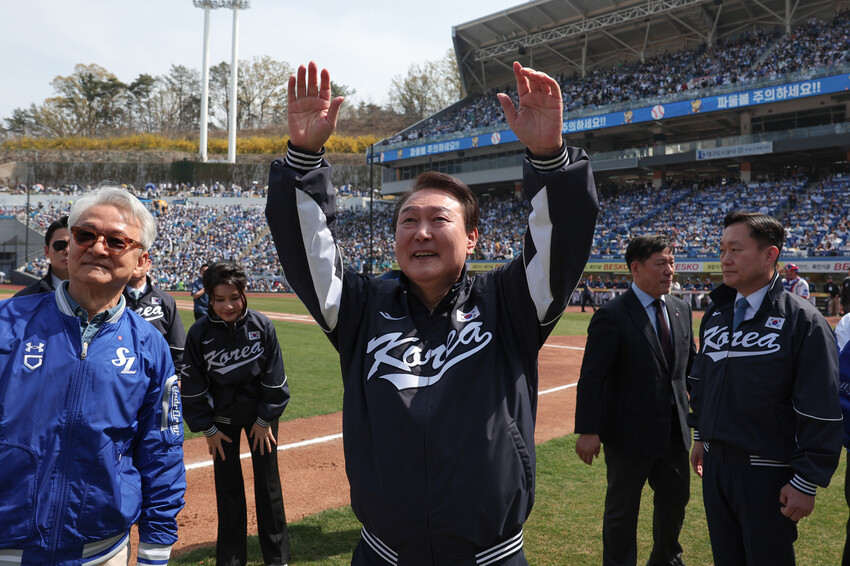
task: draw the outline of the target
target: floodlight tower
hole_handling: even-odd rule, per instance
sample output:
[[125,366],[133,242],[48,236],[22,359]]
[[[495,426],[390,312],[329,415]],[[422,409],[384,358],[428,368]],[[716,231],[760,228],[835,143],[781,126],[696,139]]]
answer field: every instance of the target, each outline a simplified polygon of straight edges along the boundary
[[236,118],[237,102],[238,50],[238,13],[240,9],[249,9],[249,0],[231,0],[230,3],[233,11],[232,36],[232,56],[230,86],[230,100],[228,116],[229,117],[228,132],[228,163],[236,163],[236,134],[237,122]]
[[210,10],[214,8],[218,8],[220,3],[218,0],[193,0],[195,7],[204,8],[204,28],[203,51],[202,76],[201,84],[202,88],[200,126],[199,157],[202,162],[207,162],[208,158],[207,154],[208,142],[209,84],[209,41],[210,19]]
[[204,9],[204,35],[202,79],[201,115],[199,151],[202,163],[207,161],[209,98],[209,32],[210,10],[218,8],[233,8],[232,56],[230,90],[231,94],[228,112],[228,162],[235,163],[236,134],[236,102],[238,67],[237,51],[238,37],[238,9],[249,9],[249,0],[192,0],[195,6]]

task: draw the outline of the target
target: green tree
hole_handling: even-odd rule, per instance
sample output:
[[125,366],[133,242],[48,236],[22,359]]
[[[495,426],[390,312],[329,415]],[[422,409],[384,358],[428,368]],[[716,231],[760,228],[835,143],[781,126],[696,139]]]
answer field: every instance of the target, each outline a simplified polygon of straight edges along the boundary
[[128,91],[127,104],[128,108],[127,121],[128,128],[132,131],[140,131],[149,133],[154,131],[154,126],[152,102],[151,98],[154,94],[157,82],[156,78],[148,74],[140,74],[128,87]]
[[230,84],[230,64],[224,61],[209,68],[209,92],[210,96],[209,107],[210,121],[216,123],[220,127],[227,128],[230,93],[229,82]]
[[201,95],[200,90],[200,80],[198,71],[182,65],[172,65],[168,74],[157,78],[154,110],[156,115],[154,129],[160,131],[187,131],[197,129],[199,124]]
[[288,63],[277,61],[268,56],[261,56],[249,61],[240,61],[238,86],[240,94],[238,103],[247,107],[239,109],[239,126],[243,128],[258,129],[282,124],[286,109],[288,80],[293,71]]
[[389,95],[389,104],[395,111],[404,114],[409,121],[418,121],[446,107],[460,99],[461,95],[461,85],[456,62],[450,50],[441,60],[427,61],[423,64],[413,63],[409,68],[406,76],[397,75],[392,79]]
[[101,135],[121,124],[123,114],[122,99],[127,87],[106,69],[95,64],[88,65],[78,64],[70,76],[56,76],[51,83],[56,93],[60,106],[69,113],[66,119],[71,119],[72,134],[91,136]]
[[63,137],[78,134],[78,123],[77,118],[70,113],[66,106],[66,101],[60,97],[52,97],[45,100],[43,104],[37,107],[33,105],[32,110],[32,114],[34,126],[34,135],[48,137]]
[[35,105],[31,105],[29,110],[21,108],[15,108],[12,113],[11,117],[5,119],[6,125],[5,129],[10,132],[22,136],[32,136],[35,130],[34,115],[36,110]]

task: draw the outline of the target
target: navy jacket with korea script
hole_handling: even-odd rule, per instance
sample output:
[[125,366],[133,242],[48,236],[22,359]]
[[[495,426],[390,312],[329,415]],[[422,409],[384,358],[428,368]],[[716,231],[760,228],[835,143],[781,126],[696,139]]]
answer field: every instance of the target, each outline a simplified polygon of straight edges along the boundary
[[183,437],[180,395],[169,349],[161,334],[140,317],[121,306],[86,346],[82,343],[81,324],[60,288],[53,292],[8,299],[0,303],[0,435],[0,565],[31,566],[51,565],[72,566],[101,563],[128,544],[131,525],[139,522],[138,564],[167,564],[172,544],[177,540],[177,515],[183,506],[186,483],[182,449]]
[[320,155],[291,148],[285,159],[272,163],[266,213],[285,276],[339,352],[344,383],[343,420],[344,450],[354,512],[364,526],[362,540],[389,564],[491,564],[521,550],[522,527],[533,506],[535,479],[534,432],[538,389],[537,354],[565,307],[588,258],[598,207],[588,159],[584,151],[570,147],[556,170],[542,173],[525,159],[523,195],[532,207],[522,255],[498,270],[473,276],[465,272],[432,313],[414,295],[404,274],[397,280],[375,279],[346,269],[334,238],[335,205],[330,166]]
[[710,294],[712,304],[707,310],[700,327],[700,351],[689,374],[692,411],[688,423],[695,428],[695,439],[707,442],[709,451],[713,440],[750,454],[751,465],[788,465],[793,473],[791,484],[802,492],[814,495],[818,486],[827,486],[839,462],[843,433],[842,415],[838,392],[838,355],[834,337],[828,323],[810,302],[784,290],[780,279],[775,275],[761,306],[753,318],[742,322],[735,333],[731,333],[736,290],[723,284]]
[[255,421],[265,426],[282,415],[290,397],[279,344],[272,322],[262,314],[249,309],[230,326],[210,308],[208,315],[195,322],[188,332],[185,355],[186,371],[182,386],[186,422],[192,432],[204,432],[208,437],[217,431],[216,422],[249,428]]
[[183,358],[186,335],[182,320],[178,312],[175,299],[161,289],[153,285],[151,278],[147,275],[145,292],[137,299],[133,298],[125,286],[123,294],[127,303],[127,308],[135,312],[158,329],[165,338],[170,348],[177,375],[182,378],[184,370]]

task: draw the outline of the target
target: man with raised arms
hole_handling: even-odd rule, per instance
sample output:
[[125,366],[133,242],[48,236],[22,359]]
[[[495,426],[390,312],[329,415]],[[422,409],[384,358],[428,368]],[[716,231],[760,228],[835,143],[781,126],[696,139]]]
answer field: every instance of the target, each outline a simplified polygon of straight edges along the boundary
[[289,84],[289,147],[286,157],[272,163],[266,214],[286,278],[339,352],[344,383],[343,418],[344,449],[353,510],[363,525],[361,540],[354,552],[352,565],[412,564],[525,566],[522,527],[533,506],[535,479],[534,431],[538,390],[537,353],[563,312],[588,259],[598,207],[589,161],[583,150],[566,147],[561,137],[563,108],[559,84],[546,74],[514,64],[520,108],[505,94],[498,95],[510,127],[527,149],[523,167],[523,194],[532,206],[522,254],[491,273],[471,275],[464,264],[478,241],[478,203],[469,188],[456,178],[432,171],[415,179],[412,191],[399,198],[394,212],[395,250],[401,273],[397,280],[376,279],[348,270],[334,238],[335,204],[330,168],[322,148],[334,129],[342,98],[331,99],[330,74],[311,63],[300,68]]

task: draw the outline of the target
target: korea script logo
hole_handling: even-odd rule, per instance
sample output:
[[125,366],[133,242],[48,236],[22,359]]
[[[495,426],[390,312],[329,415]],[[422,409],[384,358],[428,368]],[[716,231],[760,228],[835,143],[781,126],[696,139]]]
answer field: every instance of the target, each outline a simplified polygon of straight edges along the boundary
[[[472,356],[487,346],[492,339],[492,332],[482,332],[482,322],[474,322],[465,325],[461,330],[452,330],[447,336],[445,344],[425,350],[418,336],[402,338],[403,332],[392,332],[371,339],[367,346],[367,353],[373,354],[374,361],[367,376],[367,380],[375,376],[390,382],[399,390],[425,387],[437,383],[451,367]],[[388,366],[391,372],[376,375],[383,366]]]
[[[730,333],[727,326],[716,326],[705,331],[704,336],[705,348],[703,352],[715,362],[725,358],[731,358],[769,355],[779,351],[782,346],[776,342],[781,334],[774,332],[762,334],[756,331],[745,333],[739,330],[733,333],[730,341]],[[711,353],[710,349],[715,351]]]

